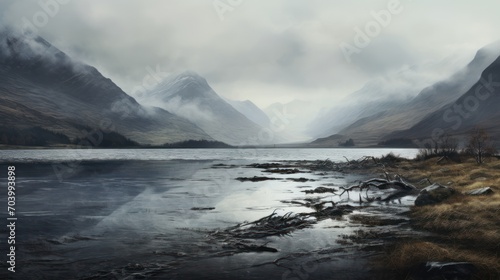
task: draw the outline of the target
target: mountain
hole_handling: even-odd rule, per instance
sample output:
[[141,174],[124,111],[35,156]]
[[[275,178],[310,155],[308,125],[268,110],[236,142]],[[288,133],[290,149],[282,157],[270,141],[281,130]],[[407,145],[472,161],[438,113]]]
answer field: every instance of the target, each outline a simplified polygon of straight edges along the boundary
[[35,127],[62,134],[72,139],[83,138],[93,131],[113,131],[141,144],[152,144],[157,145],[188,140],[212,140],[205,132],[195,125],[160,108],[142,106],[124,92],[109,79],[103,76],[93,67],[74,60],[42,38],[32,34],[21,34],[5,28],[0,31],[0,112],[1,126],[19,130]]
[[394,73],[389,73],[369,81],[360,89],[348,95],[329,108],[325,108],[319,112],[315,119],[308,125],[307,134],[314,138],[320,138],[335,134],[356,121],[369,116],[404,105],[419,94],[423,89],[439,81],[444,77],[445,73],[450,73],[451,69],[462,68],[465,63],[462,59],[454,57],[450,57],[434,62],[426,62],[406,67]]
[[230,105],[250,120],[262,127],[270,127],[270,120],[268,116],[258,107],[252,102],[250,100],[240,101],[225,99]]
[[422,120],[429,114],[454,101],[472,87],[479,79],[483,70],[497,58],[500,52],[499,43],[495,43],[478,51],[473,60],[465,67],[447,79],[436,83],[424,89],[414,98],[406,104],[380,112],[370,116],[359,119],[350,125],[339,131],[338,134],[344,135],[355,140],[357,144],[366,145],[374,145],[387,138],[386,136],[395,131],[404,130],[410,128]]
[[166,78],[151,91],[143,95],[141,102],[159,106],[179,116],[186,118],[200,127],[214,139],[233,145],[244,145],[265,144],[270,142],[265,139],[259,138],[262,128],[239,112],[228,103],[221,98],[210,86],[206,80],[195,72],[187,71],[176,75],[172,75]]
[[[350,95],[348,98],[338,102],[332,108],[322,110],[309,125],[306,131],[307,134],[314,138],[323,137],[335,134],[352,123],[357,120],[404,104],[408,102],[408,98],[400,97],[401,96],[376,99],[370,97],[380,97],[382,92],[384,92],[384,88],[371,81],[358,91]],[[363,95],[368,97],[363,98],[355,98]]]
[[392,133],[387,137],[396,138],[403,138],[418,139],[429,138],[436,134],[445,132],[452,135],[462,135],[466,134],[476,126],[485,129],[495,139],[500,140],[500,56],[492,64],[485,69],[481,76],[481,79],[455,101],[448,104],[428,115],[422,120],[407,130],[399,131]]

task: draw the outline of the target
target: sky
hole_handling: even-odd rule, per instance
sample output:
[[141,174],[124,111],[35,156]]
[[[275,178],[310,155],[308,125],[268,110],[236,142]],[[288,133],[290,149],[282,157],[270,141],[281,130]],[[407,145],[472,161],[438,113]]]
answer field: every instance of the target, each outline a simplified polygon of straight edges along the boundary
[[402,0],[377,0],[355,1],[325,0],[160,0],[139,1],[114,0],[0,0],[0,22],[20,29],[29,27],[64,52],[97,68],[131,95],[137,94],[137,90],[148,78],[191,70],[206,78],[211,86],[221,95],[234,100],[251,100],[262,108],[276,102],[288,102],[295,99],[310,100],[324,104],[333,103],[361,88],[369,81],[422,64],[439,65],[433,68],[426,67],[426,74],[434,79],[444,78],[472,58],[479,48],[500,39],[500,18],[497,14],[500,9],[500,1],[494,0],[477,2],[462,0],[422,1]]

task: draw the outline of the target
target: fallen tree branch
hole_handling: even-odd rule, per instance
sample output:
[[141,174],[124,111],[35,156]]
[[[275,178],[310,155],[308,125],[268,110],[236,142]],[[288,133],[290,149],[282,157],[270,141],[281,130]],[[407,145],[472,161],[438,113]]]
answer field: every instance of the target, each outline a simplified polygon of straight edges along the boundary
[[396,189],[399,195],[406,193],[412,192],[417,190],[416,187],[406,182],[401,176],[397,174],[394,180],[390,180],[389,176],[386,172],[386,177],[389,179],[375,178],[364,181],[359,182],[358,184],[347,187],[338,187],[343,191],[338,194],[338,196],[341,196],[347,192],[348,198],[351,191],[358,190],[360,193],[359,199],[362,203],[361,194],[365,190],[366,201],[373,201],[374,198],[368,198],[368,192],[371,188],[375,188],[379,190]]

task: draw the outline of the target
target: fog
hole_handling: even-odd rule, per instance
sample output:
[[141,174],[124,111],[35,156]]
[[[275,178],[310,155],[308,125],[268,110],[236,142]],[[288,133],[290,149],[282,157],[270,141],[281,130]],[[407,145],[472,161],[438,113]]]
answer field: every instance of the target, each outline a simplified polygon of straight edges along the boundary
[[500,5],[498,1],[482,1],[481,5],[468,1],[400,1],[392,0],[360,1],[312,1],[282,0],[198,1],[194,0],[172,1],[67,0],[17,1],[9,0],[0,2],[1,23],[20,29],[31,29],[72,57],[94,66],[128,93],[134,95],[134,88],[140,87],[153,69],[161,74],[190,70],[195,71],[205,78],[218,94],[233,100],[250,100],[263,109],[276,102],[287,103],[296,100],[308,100],[314,107],[300,119],[313,119],[320,110],[333,107],[341,101],[357,100],[346,96],[361,89],[368,83],[388,83],[381,87],[391,89],[378,92],[375,98],[408,98],[415,94],[416,89],[449,76],[467,63],[479,48],[499,39],[500,18],[496,15]]

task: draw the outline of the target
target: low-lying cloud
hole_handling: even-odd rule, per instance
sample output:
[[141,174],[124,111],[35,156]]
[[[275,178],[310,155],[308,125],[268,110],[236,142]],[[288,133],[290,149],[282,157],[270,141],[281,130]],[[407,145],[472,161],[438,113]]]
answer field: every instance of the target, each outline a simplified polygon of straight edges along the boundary
[[[360,53],[355,55],[349,64],[339,47],[342,42],[350,42],[355,34],[355,28],[364,26],[373,18],[371,12],[385,9],[391,0],[361,1],[338,1],[260,0],[244,1],[227,12],[222,21],[211,1],[170,1],[71,0],[60,7],[37,32],[46,39],[70,55],[94,66],[128,92],[141,84],[147,74],[146,68],[161,65],[165,72],[178,72],[184,70],[193,70],[205,77],[218,93],[232,99],[249,99],[262,107],[277,101],[288,102],[294,99],[316,100],[323,104],[332,103],[344,96],[361,88],[367,81],[430,61],[438,61],[445,58],[471,59],[477,49],[497,39],[500,20],[497,15],[500,5],[497,1],[484,1],[481,5],[468,1],[454,1],[451,7],[448,2],[416,1],[400,1],[404,8]],[[2,23],[22,27],[24,18],[32,20],[36,13],[44,10],[39,1],[7,0],[0,3]],[[456,71],[456,66],[428,71],[431,80]],[[46,4],[55,0],[40,0]]]

